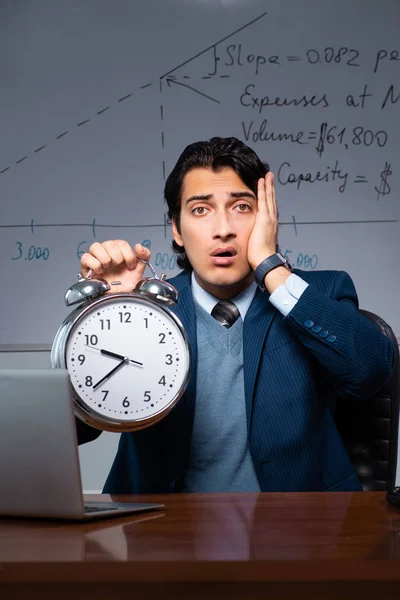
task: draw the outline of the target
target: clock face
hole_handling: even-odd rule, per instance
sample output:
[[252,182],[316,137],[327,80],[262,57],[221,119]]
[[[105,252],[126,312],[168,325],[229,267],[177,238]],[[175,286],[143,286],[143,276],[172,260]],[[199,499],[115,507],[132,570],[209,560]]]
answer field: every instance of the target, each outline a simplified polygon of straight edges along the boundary
[[180,327],[173,317],[155,303],[132,295],[114,295],[97,302],[83,312],[72,328],[66,343],[66,364],[74,390],[86,407],[99,418],[118,422],[144,420],[152,417],[174,405],[186,385],[190,363],[189,349]]

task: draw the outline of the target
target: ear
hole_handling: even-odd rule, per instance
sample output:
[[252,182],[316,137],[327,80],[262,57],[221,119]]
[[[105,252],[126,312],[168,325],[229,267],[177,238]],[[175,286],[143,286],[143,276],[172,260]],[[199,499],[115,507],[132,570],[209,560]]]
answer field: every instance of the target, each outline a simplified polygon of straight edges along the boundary
[[172,218],[172,231],[173,237],[175,241],[179,246],[183,246],[184,245],[180,234],[177,227],[175,218]]

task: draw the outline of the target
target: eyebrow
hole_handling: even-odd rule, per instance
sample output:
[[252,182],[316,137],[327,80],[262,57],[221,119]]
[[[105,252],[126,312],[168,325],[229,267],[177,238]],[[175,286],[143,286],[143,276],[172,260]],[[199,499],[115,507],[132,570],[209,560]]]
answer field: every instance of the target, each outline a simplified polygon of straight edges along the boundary
[[[256,196],[252,193],[247,191],[242,191],[238,192],[230,192],[229,195],[230,198],[249,198],[255,201],[256,200]],[[185,202],[186,205],[191,202],[200,200],[203,201],[209,201],[213,198],[213,194],[208,194],[206,195],[194,195],[189,197]]]

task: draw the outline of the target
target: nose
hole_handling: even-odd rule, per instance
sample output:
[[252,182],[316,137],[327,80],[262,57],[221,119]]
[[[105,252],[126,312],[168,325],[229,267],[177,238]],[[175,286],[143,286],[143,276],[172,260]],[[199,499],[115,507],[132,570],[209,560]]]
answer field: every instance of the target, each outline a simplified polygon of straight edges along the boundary
[[229,215],[224,211],[219,211],[215,216],[214,226],[213,231],[213,238],[216,239],[226,240],[231,238],[236,237],[235,229],[232,221]]

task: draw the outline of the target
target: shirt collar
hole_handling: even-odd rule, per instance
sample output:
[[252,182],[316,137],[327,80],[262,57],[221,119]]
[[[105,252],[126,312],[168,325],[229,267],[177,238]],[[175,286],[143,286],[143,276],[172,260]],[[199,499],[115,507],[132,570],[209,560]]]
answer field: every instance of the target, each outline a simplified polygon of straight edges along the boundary
[[[210,294],[199,285],[192,270],[191,278],[193,299],[210,314],[215,305],[218,303],[219,299]],[[243,321],[254,297],[257,287],[256,283],[253,281],[246,289],[232,299],[238,309]]]

